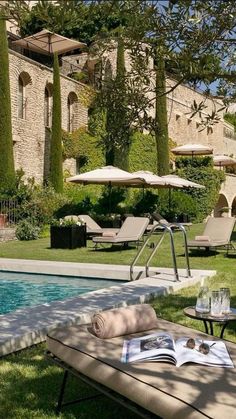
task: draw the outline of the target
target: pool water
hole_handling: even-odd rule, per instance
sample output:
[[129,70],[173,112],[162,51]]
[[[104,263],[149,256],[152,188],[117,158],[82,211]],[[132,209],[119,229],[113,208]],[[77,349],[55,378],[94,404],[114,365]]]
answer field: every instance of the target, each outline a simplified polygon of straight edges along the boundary
[[89,278],[33,274],[9,272],[0,272],[0,314],[5,314],[21,308],[33,306],[58,300],[62,300],[100,289],[116,285],[120,285],[123,281],[108,280]]

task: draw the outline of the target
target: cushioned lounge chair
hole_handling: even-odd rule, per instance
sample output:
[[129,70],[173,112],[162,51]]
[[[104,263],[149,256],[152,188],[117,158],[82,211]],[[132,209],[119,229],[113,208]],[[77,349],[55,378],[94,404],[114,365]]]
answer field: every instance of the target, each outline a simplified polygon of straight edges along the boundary
[[201,236],[195,236],[195,240],[188,240],[186,245],[190,248],[204,248],[208,251],[210,248],[225,247],[227,250],[234,247],[231,241],[231,236],[234,228],[235,222],[235,217],[209,217],[206,223],[204,231]]
[[[90,333],[89,325],[76,325],[67,328],[51,331],[47,338],[48,357],[53,361],[65,369],[63,384],[58,403],[58,412],[63,406],[63,395],[68,376],[68,372],[73,374],[96,389],[125,405],[135,411],[137,416],[188,419],[213,418],[218,419],[235,417],[236,407],[235,389],[236,385],[236,368],[230,368],[208,367],[196,364],[186,364],[178,368],[168,363],[163,362],[144,362],[129,364],[121,363],[122,348],[124,339],[129,339],[130,335],[122,336],[109,339],[100,339]],[[201,339],[209,339],[208,335],[195,330],[157,318],[157,327],[155,331],[164,331],[172,334],[174,338],[186,336]],[[232,360],[236,366],[236,345],[227,340],[226,344]],[[131,336],[131,337],[149,334],[153,331],[149,330]]]
[[189,227],[193,224],[190,222],[185,222],[175,223],[171,223],[164,218],[163,217],[163,216],[156,212],[152,214],[153,220],[154,218],[154,224],[155,222],[160,224],[160,229],[163,229],[162,225],[171,226],[172,229],[178,229],[178,224],[180,224],[184,226],[185,227]]
[[92,239],[95,244],[103,243],[118,244],[127,244],[130,242],[134,242],[138,243],[142,238],[149,223],[149,218],[143,217],[127,217],[119,231],[115,237],[93,237]]
[[100,235],[106,234],[108,232],[118,233],[119,229],[120,228],[101,228],[91,216],[82,214],[78,216],[80,219],[86,223],[86,230],[87,236]]

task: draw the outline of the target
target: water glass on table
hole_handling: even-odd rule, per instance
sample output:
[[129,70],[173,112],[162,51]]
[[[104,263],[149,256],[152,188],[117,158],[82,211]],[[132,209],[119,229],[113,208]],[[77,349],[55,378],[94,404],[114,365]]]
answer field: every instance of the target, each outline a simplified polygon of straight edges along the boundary
[[228,288],[220,288],[221,296],[221,309],[223,314],[227,314],[230,313],[230,289]]
[[222,294],[220,290],[215,290],[217,291],[212,291],[211,296],[211,315],[217,317],[222,315]]

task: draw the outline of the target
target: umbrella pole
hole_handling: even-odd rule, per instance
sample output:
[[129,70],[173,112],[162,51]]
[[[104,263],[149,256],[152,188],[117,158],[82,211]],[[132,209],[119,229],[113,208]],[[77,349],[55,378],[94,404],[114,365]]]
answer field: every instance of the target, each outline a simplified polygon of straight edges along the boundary
[[111,186],[112,188],[111,182],[109,182],[108,187],[109,201],[109,215],[111,215]]
[[169,197],[169,204],[168,202],[169,207],[169,211],[170,211],[171,205],[171,188],[169,188],[169,195],[168,193]]

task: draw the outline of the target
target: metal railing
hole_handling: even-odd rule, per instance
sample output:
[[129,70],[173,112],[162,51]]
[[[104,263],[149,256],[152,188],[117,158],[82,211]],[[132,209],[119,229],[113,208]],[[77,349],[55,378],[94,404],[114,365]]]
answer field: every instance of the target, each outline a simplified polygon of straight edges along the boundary
[[180,281],[179,276],[177,265],[176,255],[174,241],[174,236],[172,228],[176,227],[182,232],[183,236],[185,252],[186,268],[187,273],[187,277],[191,277],[191,273],[190,269],[188,252],[186,231],[183,225],[176,223],[171,224],[167,225],[161,223],[154,225],[152,229],[148,234],[142,246],[139,250],[133,261],[130,266],[130,281],[135,280],[134,275],[134,269],[136,264],[144,250],[147,246],[151,238],[155,232],[157,230],[161,227],[164,229],[159,239],[152,249],[150,254],[146,261],[145,266],[145,271],[146,277],[150,277],[150,264],[154,256],[162,243],[167,232],[170,238],[170,244],[174,271],[175,281]]
[[16,223],[16,214],[17,202],[18,201],[14,200],[2,199],[4,200],[0,200],[0,228],[9,228],[15,225]]

